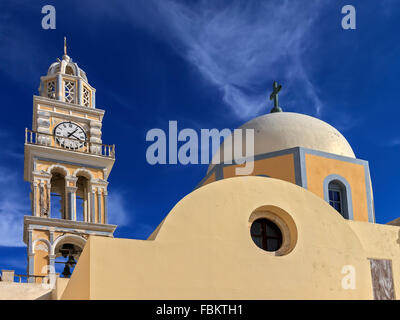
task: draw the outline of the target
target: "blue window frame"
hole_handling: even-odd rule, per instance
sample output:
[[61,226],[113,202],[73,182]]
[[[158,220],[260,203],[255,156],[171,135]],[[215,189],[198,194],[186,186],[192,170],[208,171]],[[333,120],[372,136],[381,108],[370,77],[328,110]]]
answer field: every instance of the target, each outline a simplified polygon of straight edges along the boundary
[[344,200],[344,192],[343,188],[340,184],[335,181],[331,181],[333,182],[330,182],[328,187],[329,197],[329,204],[334,208],[342,215],[345,217],[347,216]]

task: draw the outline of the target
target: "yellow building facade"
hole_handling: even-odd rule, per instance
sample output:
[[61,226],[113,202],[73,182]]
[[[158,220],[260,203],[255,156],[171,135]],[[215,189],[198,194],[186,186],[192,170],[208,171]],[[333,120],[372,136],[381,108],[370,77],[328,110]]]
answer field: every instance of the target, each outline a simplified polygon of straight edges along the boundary
[[[395,299],[400,295],[399,224],[395,221],[387,225],[376,224],[373,204],[372,185],[367,161],[358,159],[346,139],[333,127],[318,119],[297,113],[275,112],[251,120],[239,128],[254,129],[255,135],[254,157],[247,160],[255,162],[252,176],[236,176],[236,164],[211,164],[206,175],[197,188],[178,203],[146,241],[91,237],[86,245],[80,262],[61,296],[62,299],[365,299]],[[106,266],[100,261],[109,261]]]
[[[55,273],[54,265],[60,257],[69,258],[71,268],[76,265],[72,274],[68,274],[68,262],[63,277],[58,277],[46,297],[53,299],[364,299],[397,299],[400,295],[399,220],[384,225],[375,223],[373,193],[368,161],[357,158],[345,137],[332,126],[316,118],[296,113],[284,112],[276,105],[272,113],[252,119],[238,129],[254,129],[254,153],[246,162],[252,162],[254,169],[249,176],[239,176],[228,152],[219,163],[212,162],[205,176],[194,190],[176,204],[147,240],[119,239],[113,237],[116,226],[108,224],[107,181],[115,160],[115,147],[102,144],[101,128],[104,110],[96,108],[94,88],[88,84],[86,75],[65,52],[64,57],[51,65],[46,76],[41,78],[40,94],[33,99],[33,130],[26,130],[24,178],[31,184],[32,215],[24,217],[24,240],[27,245],[28,261],[27,273],[31,284],[41,283]],[[229,138],[219,147],[222,151]]]

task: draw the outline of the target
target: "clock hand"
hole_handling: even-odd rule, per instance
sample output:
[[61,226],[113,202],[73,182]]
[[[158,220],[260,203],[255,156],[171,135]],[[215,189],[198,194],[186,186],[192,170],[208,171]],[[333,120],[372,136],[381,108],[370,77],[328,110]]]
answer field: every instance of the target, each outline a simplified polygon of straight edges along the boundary
[[69,133],[67,137],[69,137],[75,133],[78,129],[77,129],[71,133]]
[[74,135],[71,136],[78,140],[82,140]]

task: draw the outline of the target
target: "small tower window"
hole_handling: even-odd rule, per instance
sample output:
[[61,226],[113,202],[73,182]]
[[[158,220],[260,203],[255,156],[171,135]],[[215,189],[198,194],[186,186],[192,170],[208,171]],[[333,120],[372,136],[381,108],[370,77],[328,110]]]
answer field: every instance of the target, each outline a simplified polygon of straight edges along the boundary
[[47,97],[53,99],[57,98],[55,96],[55,91],[56,85],[54,80],[52,80],[47,82]]
[[87,107],[90,107],[90,96],[91,98],[90,92],[88,88],[84,86],[83,89],[83,105]]
[[74,72],[72,67],[70,66],[66,66],[65,73],[70,75],[74,75]]
[[347,219],[348,215],[346,205],[347,201],[346,197],[346,193],[345,186],[343,185],[339,182],[335,180],[330,182],[328,187],[329,199],[329,204],[339,212],[343,217]]
[[65,81],[64,89],[65,93],[65,102],[72,103],[76,102],[75,101],[75,82],[71,81]]
[[282,245],[282,233],[278,226],[270,220],[263,218],[254,221],[251,227],[251,236],[255,244],[262,249],[268,251],[275,251],[279,250]]

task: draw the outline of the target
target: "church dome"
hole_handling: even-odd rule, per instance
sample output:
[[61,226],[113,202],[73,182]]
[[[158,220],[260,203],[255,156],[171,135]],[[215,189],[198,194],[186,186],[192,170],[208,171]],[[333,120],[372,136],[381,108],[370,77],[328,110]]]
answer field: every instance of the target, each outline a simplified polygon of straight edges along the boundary
[[[276,112],[256,117],[243,125],[238,129],[254,129],[254,156],[281,150],[297,147],[302,147],[334,154],[347,157],[355,158],[355,155],[350,145],[341,133],[335,128],[323,121],[313,117],[298,113],[284,112]],[[245,140],[245,132],[243,132],[243,155],[245,152],[244,144]],[[209,165],[208,173],[214,165],[214,164]],[[223,143],[220,147],[221,153],[223,153]]]

